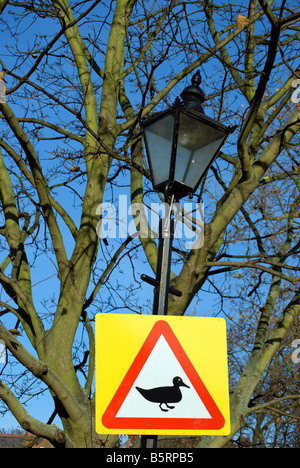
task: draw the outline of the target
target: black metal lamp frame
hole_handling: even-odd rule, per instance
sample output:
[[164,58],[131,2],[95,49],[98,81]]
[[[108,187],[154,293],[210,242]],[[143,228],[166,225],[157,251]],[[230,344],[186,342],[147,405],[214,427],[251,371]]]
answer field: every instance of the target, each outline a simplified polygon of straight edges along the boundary
[[[209,123],[211,127],[215,128],[217,130],[221,130],[229,135],[231,129],[222,125],[211,119],[203,114],[203,115],[193,113],[179,105],[175,104],[171,110],[165,111],[158,116],[148,121],[144,126],[152,124],[159,120],[163,117],[169,115],[174,115],[174,126],[169,175],[168,179],[162,183],[153,186],[154,190],[169,196],[175,193],[177,200],[186,196],[191,195],[197,190],[201,182],[205,176],[211,164],[213,163],[225,141],[226,137],[223,140],[216,151],[213,159],[207,163],[202,174],[197,183],[194,187],[191,187],[175,180],[176,161],[177,153],[177,144],[179,129],[180,114],[184,114],[206,124]],[[149,165],[150,173],[153,174],[151,159],[148,156],[147,160]],[[147,154],[150,152],[146,141]]]
[[[224,144],[229,134],[233,132],[236,127],[229,127],[205,115],[202,105],[205,99],[204,93],[199,86],[201,82],[201,77],[198,70],[192,78],[192,85],[185,88],[181,94],[182,100],[177,98],[173,106],[165,111],[160,112],[148,120],[141,122],[141,126],[143,130],[171,114],[174,118],[173,135],[169,172],[169,178],[161,183],[153,186],[154,190],[163,193],[167,196],[175,195],[177,200],[188,195],[192,195],[198,188],[201,182],[205,176],[210,166],[218,155],[221,148]],[[207,162],[205,167],[196,185],[192,187],[175,180],[176,164],[180,115],[185,115],[209,126],[215,130],[220,131],[224,134],[224,138],[216,150],[213,158]],[[150,155],[150,149],[147,142],[147,138],[145,138],[146,153],[152,180],[154,180],[153,173],[153,169]]]

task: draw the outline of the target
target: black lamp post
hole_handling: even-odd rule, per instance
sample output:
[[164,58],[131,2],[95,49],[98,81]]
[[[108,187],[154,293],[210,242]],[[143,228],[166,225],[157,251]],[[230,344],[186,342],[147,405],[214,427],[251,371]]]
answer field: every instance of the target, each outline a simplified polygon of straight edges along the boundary
[[[159,113],[142,124],[145,146],[154,190],[162,192],[170,202],[170,207],[164,219],[160,219],[158,254],[155,280],[144,274],[140,277],[154,287],[153,315],[167,315],[169,293],[181,297],[181,292],[170,286],[170,275],[172,244],[174,233],[174,221],[172,217],[172,208],[173,201],[194,193],[229,135],[235,128],[227,127],[205,115],[202,105],[205,99],[204,93],[199,86],[202,80],[198,70],[192,78],[192,84],[184,89],[181,94],[182,102],[178,97],[173,106],[167,110]],[[141,436],[141,447],[157,447],[157,436]]]

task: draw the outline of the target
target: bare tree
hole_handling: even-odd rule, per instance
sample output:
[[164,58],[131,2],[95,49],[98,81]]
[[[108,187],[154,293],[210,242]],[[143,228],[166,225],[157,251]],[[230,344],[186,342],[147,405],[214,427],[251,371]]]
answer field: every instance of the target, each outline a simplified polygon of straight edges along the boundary
[[[2,288],[0,338],[7,346],[12,366],[1,371],[0,397],[24,429],[48,439],[56,446],[74,447],[111,446],[118,444],[118,437],[103,437],[95,433],[93,384],[95,363],[93,321],[96,310],[111,312],[126,307],[137,314],[143,312],[139,295],[139,257],[152,269],[156,269],[157,247],[154,236],[128,236],[122,240],[98,239],[99,204],[106,200],[113,202],[123,190],[129,192],[132,203],[144,203],[145,211],[151,195],[150,175],[145,161],[139,121],[173,103],[195,70],[200,68],[207,97],[205,112],[227,124],[239,126],[207,175],[195,197],[206,204],[203,246],[197,249],[184,249],[181,244],[175,245],[172,285],[183,292],[182,297],[170,297],[169,315],[191,314],[196,303],[209,295],[213,303],[213,314],[225,314],[238,339],[231,355],[239,360],[231,384],[231,434],[227,437],[206,437],[199,441],[199,447],[221,447],[228,443],[257,409],[276,407],[279,419],[281,399],[265,393],[263,404],[256,396],[264,384],[267,367],[282,345],[299,314],[299,132],[300,128],[297,86],[300,70],[297,66],[300,9],[296,1],[254,0],[232,4],[207,0],[189,2],[128,0],[84,2],[48,1],[0,1],[1,29],[7,40],[0,58],[6,81],[6,102],[1,103],[0,167],[1,247],[0,281]],[[31,392],[50,391],[56,411],[45,424],[32,417],[22,404],[32,382],[42,384]],[[35,296],[35,271],[45,271],[42,280],[52,277],[51,288],[40,303]],[[251,335],[232,312],[232,304],[237,304],[251,320]],[[282,401],[290,400],[289,411],[294,411],[300,394],[291,384]],[[63,431],[52,424],[54,414],[61,418]],[[132,278],[121,274],[125,265],[132,270]],[[136,216],[137,229],[142,218]],[[22,372],[22,390],[18,384]]]

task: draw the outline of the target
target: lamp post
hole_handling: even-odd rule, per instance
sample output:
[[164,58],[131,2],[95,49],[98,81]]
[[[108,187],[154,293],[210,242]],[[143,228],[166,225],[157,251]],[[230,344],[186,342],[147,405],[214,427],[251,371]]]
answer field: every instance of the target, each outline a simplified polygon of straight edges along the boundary
[[[158,254],[155,280],[144,274],[140,277],[154,287],[153,315],[167,315],[169,293],[181,297],[181,292],[170,286],[170,275],[172,244],[174,233],[174,220],[172,216],[172,203],[195,192],[229,135],[235,128],[228,127],[212,119],[205,115],[202,105],[205,99],[204,93],[200,87],[201,77],[198,70],[192,78],[192,84],[184,89],[181,95],[182,101],[178,97],[173,106],[142,123],[143,133],[147,158],[154,190],[163,193],[169,202],[169,207],[164,218],[160,220]],[[157,436],[147,436],[141,436],[141,447],[148,448],[157,446]]]

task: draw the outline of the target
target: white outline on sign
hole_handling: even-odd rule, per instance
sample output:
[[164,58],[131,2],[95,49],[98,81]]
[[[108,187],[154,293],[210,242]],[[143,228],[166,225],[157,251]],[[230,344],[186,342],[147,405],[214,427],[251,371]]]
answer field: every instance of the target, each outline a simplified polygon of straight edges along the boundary
[[[161,336],[154,347],[118,412],[116,418],[120,417],[167,418],[165,419],[176,418],[192,418],[211,419],[211,416],[182,368],[164,337],[165,336]],[[159,408],[159,404],[147,401],[135,388],[137,386],[144,388],[150,388],[164,386],[172,386],[173,377],[180,376],[185,384],[191,388],[180,387],[182,395],[182,400],[178,403],[171,404],[176,407],[168,411],[164,412]]]

